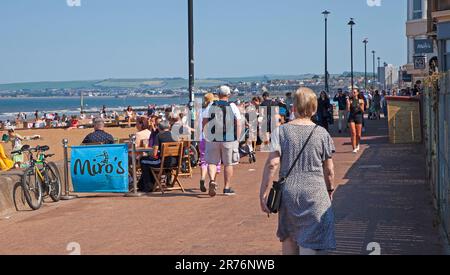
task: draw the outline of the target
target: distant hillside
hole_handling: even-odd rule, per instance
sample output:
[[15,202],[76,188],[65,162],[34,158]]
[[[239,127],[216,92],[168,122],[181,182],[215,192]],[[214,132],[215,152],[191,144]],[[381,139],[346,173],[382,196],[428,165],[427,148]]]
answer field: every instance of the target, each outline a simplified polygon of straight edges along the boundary
[[[43,82],[18,83],[4,84],[0,84],[0,91],[13,90],[32,90],[55,89],[97,89],[95,88],[112,89],[116,88],[123,89],[180,89],[188,87],[188,80],[183,78],[149,78],[147,79],[108,79],[102,80],[80,81]],[[198,79],[195,82],[195,86],[201,88],[207,88],[231,83],[248,82],[260,82],[268,80],[273,80],[277,79],[282,80],[301,80],[314,76],[311,74],[305,75],[272,75],[245,77],[218,78]]]

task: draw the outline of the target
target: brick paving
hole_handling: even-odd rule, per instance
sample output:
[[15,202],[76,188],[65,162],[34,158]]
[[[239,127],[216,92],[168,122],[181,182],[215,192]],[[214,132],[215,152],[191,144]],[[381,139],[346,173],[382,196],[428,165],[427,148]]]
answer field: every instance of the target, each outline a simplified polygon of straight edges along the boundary
[[[187,194],[175,192],[163,196],[156,194],[139,198],[127,198],[117,195],[86,196],[78,199],[55,204],[47,203],[41,210],[34,212],[24,210],[14,215],[0,217],[0,254],[68,254],[67,245],[73,241],[81,244],[81,254],[177,254],[198,254],[277,255],[281,253],[281,246],[275,235],[277,224],[277,216],[269,218],[260,212],[258,194],[266,154],[259,152],[257,164],[241,164],[235,174],[235,188],[238,193],[236,197],[219,196],[213,199],[199,192],[197,183],[200,176],[196,173],[193,179],[183,179]],[[337,220],[337,233],[338,249],[331,254],[369,254],[367,247],[369,243],[376,242],[380,244],[382,254],[444,254],[443,247],[436,224],[429,188],[425,179],[424,154],[422,145],[389,145],[387,138],[387,127],[385,121],[369,122],[360,155],[352,155],[348,137],[334,133],[337,150],[335,158],[337,181],[341,185],[336,194],[334,204]]]

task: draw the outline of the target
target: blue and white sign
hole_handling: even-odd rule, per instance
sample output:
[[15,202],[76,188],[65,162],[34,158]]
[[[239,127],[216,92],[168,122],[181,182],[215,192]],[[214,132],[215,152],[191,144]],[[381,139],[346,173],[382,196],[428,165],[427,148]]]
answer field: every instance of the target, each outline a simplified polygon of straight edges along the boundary
[[74,191],[78,193],[124,193],[128,192],[128,147],[125,143],[120,145],[77,146],[72,147],[71,154],[71,174]]
[[430,39],[419,39],[414,41],[415,51],[416,54],[423,54],[432,53],[434,52],[433,45],[433,41]]

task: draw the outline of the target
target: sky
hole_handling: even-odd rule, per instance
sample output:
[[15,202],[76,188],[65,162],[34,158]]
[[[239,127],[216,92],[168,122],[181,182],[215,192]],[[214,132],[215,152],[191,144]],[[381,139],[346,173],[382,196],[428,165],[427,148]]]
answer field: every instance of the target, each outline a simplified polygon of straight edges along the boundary
[[[117,78],[188,77],[187,15],[187,0],[80,0],[82,6],[70,7],[65,0],[1,0],[0,5],[0,83],[45,81],[90,80]],[[347,24],[350,17],[355,17],[354,38],[355,71],[364,71],[364,38],[368,38],[369,72],[372,67],[371,51],[376,50],[383,62],[399,65],[406,63],[407,50],[405,32],[406,0],[380,0],[382,6],[372,7],[364,0],[194,0],[196,78],[253,76],[269,74],[297,75],[307,73],[324,73],[324,20],[321,12],[326,9],[330,11],[329,22],[329,73],[350,72],[350,30]]]

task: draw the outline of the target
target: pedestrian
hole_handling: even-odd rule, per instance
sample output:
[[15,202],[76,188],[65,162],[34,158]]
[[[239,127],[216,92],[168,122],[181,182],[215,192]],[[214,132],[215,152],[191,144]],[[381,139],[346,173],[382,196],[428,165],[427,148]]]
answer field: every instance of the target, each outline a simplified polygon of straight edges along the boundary
[[376,119],[381,119],[381,96],[378,90],[376,90],[372,100],[373,109],[375,114]]
[[263,100],[259,107],[259,112],[262,118],[261,131],[264,135],[263,136],[263,143],[264,149],[261,150],[265,151],[269,147],[270,143],[270,137],[272,130],[276,123],[272,120],[276,119],[276,109],[278,107],[275,101],[271,98],[269,93],[265,87],[264,92],[262,96]]
[[319,125],[326,129],[328,132],[329,130],[330,111],[331,105],[330,100],[326,92],[322,91],[318,100],[318,105],[317,114]]
[[[308,88],[300,88],[294,95],[295,120],[276,129],[272,135],[272,151],[265,166],[260,192],[261,209],[266,213],[270,213],[266,204],[271,182],[280,167],[279,178],[285,178],[285,183],[281,189],[282,195],[279,213],[277,236],[282,243],[282,250],[284,255],[314,255],[323,250],[332,250],[336,249],[335,230],[335,220],[332,208],[332,200],[334,192],[334,166],[332,158],[335,148],[332,138],[324,128],[315,125],[310,118],[316,113],[318,101],[314,92]],[[287,172],[292,169],[292,173]]]
[[351,140],[353,151],[356,155],[360,149],[360,142],[362,134],[363,121],[364,109],[364,100],[360,98],[360,94],[358,89],[354,89],[351,97],[347,101],[347,109],[349,113],[349,117],[348,121],[351,134]]
[[[206,192],[208,191],[205,184],[206,180],[206,177],[208,173],[208,164],[205,157],[206,153],[206,141],[204,137],[202,132],[200,136],[199,151],[199,163],[201,171],[200,182],[200,188],[201,192]],[[211,104],[217,100],[215,96],[211,93],[209,93],[204,96],[203,107],[202,111],[200,114],[200,121],[202,121],[204,116],[205,118],[208,114],[204,112]],[[219,174],[221,169],[221,165],[219,161],[216,166],[216,173]]]
[[342,89],[338,89],[338,93],[334,97],[333,101],[338,103],[338,127],[339,133],[342,133],[343,127],[346,123],[347,115],[347,99],[348,97],[344,94]]
[[241,132],[242,126],[239,122],[241,121],[242,117],[237,106],[229,101],[231,94],[231,89],[227,86],[221,86],[219,92],[219,99],[205,109],[206,116],[203,117],[203,122],[204,136],[207,142],[205,159],[208,164],[208,172],[210,180],[209,187],[209,195],[212,197],[216,196],[217,188],[216,180],[217,170],[217,165],[220,161],[224,166],[224,195],[235,195],[235,191],[231,187],[231,181],[233,174],[233,166],[239,164],[239,137],[241,137]]
[[386,91],[382,91],[381,103],[381,107],[384,115],[385,120],[388,116],[388,112],[386,96],[387,96]]

